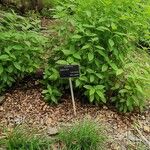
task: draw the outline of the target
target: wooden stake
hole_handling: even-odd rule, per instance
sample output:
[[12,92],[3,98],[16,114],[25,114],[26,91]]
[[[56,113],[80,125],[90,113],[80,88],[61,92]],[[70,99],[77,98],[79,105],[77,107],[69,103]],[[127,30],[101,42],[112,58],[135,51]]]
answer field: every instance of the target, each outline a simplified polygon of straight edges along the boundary
[[73,107],[74,113],[75,117],[76,115],[76,108],[75,104],[74,95],[73,89],[72,82],[71,78],[69,78],[69,82],[71,94]]

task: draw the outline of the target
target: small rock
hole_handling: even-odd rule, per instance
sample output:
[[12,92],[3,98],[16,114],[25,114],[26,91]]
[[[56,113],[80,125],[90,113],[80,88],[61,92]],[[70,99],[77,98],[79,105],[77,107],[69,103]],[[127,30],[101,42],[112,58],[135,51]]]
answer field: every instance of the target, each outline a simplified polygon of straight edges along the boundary
[[14,122],[17,126],[18,125],[22,124],[24,119],[22,118],[24,117],[16,117],[14,118]]
[[146,119],[145,116],[141,116],[141,117],[144,121]]
[[2,105],[3,104],[5,100],[5,96],[0,96],[0,105]]
[[107,106],[103,106],[104,111],[105,110],[108,110],[108,107]]
[[48,127],[47,132],[48,135],[51,136],[58,134],[58,129],[54,127]]
[[46,121],[46,124],[49,125],[52,123],[52,119],[50,118],[49,117]]
[[143,129],[145,132],[150,133],[150,126],[144,126]]
[[4,109],[1,105],[0,107],[0,111],[3,111]]
[[35,85],[39,85],[39,82],[37,81],[35,81]]

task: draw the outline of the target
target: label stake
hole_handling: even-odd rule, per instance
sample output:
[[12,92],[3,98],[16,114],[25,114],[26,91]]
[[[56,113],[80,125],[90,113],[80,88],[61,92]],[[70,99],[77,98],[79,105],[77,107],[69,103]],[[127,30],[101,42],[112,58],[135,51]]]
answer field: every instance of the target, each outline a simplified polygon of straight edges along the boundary
[[75,117],[76,115],[76,108],[75,104],[74,95],[73,89],[72,82],[71,78],[69,78],[69,82],[71,94],[73,107],[74,113]]
[[76,110],[75,102],[73,89],[72,80],[71,78],[75,78],[80,77],[80,74],[79,65],[61,65],[59,68],[59,73],[61,78],[68,78],[69,80],[70,89],[72,101],[73,109],[75,117],[77,115]]

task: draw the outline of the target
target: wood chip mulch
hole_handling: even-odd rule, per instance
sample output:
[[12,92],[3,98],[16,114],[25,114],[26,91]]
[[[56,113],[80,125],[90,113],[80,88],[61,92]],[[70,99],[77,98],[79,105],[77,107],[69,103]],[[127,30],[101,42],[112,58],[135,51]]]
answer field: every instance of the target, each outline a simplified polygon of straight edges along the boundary
[[72,123],[83,118],[88,117],[95,120],[103,126],[104,126],[108,135],[110,139],[110,143],[111,149],[125,149],[129,146],[132,146],[132,148],[136,148],[137,142],[144,142],[140,137],[136,137],[135,133],[134,124],[138,124],[138,126],[141,132],[148,141],[150,141],[150,105],[148,105],[147,110],[140,114],[135,113],[129,114],[123,115],[125,114],[119,114],[116,110],[110,109],[106,106],[96,106],[88,104],[84,104],[80,102],[80,101],[76,99],[77,116],[75,117],[73,113],[72,105],[70,96],[66,96],[65,98],[62,98],[61,103],[57,105],[50,105],[44,101],[41,92],[42,89],[40,88],[22,89],[16,89],[9,92],[5,94],[5,101],[0,107],[0,122],[1,126],[6,127],[14,127],[17,125],[25,123],[30,126],[34,125],[44,129],[48,129],[50,127],[57,127],[68,126]]

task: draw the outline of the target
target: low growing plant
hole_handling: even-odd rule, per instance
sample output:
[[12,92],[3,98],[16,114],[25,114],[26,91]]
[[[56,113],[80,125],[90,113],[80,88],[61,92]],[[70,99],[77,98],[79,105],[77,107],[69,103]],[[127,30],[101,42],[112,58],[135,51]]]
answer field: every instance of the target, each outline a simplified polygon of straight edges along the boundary
[[104,145],[106,138],[103,133],[101,128],[98,126],[96,122],[94,122],[87,120],[82,121],[84,122],[80,122],[76,123],[73,127],[72,126],[69,130],[67,129],[62,130],[58,136],[58,139],[61,144],[64,145],[64,149],[69,150],[97,150],[104,149]]
[[1,148],[3,148],[9,150],[50,150],[50,139],[48,139],[45,137],[41,135],[36,135],[34,132],[34,131],[29,130],[26,128],[22,126],[18,126],[10,131],[9,130],[4,133],[4,138],[1,138],[0,140],[0,144]]

